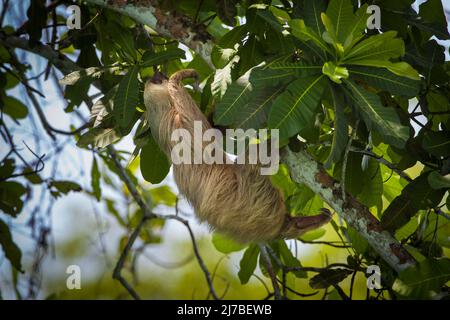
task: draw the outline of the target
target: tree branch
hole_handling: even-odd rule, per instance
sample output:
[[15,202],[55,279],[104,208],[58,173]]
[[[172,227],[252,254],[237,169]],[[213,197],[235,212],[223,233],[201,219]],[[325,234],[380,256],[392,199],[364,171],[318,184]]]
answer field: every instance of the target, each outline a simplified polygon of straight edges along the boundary
[[396,271],[401,271],[414,264],[415,260],[397,240],[382,228],[378,220],[372,215],[368,209],[349,194],[347,194],[345,203],[340,185],[305,151],[301,151],[297,153],[293,152],[288,148],[284,148],[282,156],[282,161],[289,167],[291,174],[293,180],[298,183],[303,183],[309,187],[313,192],[317,194],[335,210],[341,218],[342,218],[362,236],[366,239],[375,251]]

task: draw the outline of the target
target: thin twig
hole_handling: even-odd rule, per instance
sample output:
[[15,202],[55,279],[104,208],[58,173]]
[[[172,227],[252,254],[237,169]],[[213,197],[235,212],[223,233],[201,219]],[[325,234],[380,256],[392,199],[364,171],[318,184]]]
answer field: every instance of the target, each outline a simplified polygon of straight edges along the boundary
[[266,247],[264,244],[259,244],[260,252],[261,252],[261,256],[266,266],[267,270],[268,273],[271,279],[274,291],[274,294],[275,300],[281,300],[282,298],[278,284],[276,275],[273,270],[269,255],[268,255]]

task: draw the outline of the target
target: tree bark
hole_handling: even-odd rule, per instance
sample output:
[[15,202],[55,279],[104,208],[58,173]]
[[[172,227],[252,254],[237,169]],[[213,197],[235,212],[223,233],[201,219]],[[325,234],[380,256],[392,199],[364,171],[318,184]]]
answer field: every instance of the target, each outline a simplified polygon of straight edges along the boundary
[[325,171],[321,164],[315,161],[306,151],[294,152],[286,147],[281,156],[283,162],[289,167],[291,176],[295,182],[304,184],[317,194],[329,205],[334,209],[341,218],[345,220],[347,224],[355,229],[360,235],[366,239],[371,246],[391,267],[397,271],[401,271],[415,263],[414,259],[398,241],[385,230],[384,231],[379,222],[371,213],[368,208],[356,200],[354,197],[347,193],[344,200],[341,186]]

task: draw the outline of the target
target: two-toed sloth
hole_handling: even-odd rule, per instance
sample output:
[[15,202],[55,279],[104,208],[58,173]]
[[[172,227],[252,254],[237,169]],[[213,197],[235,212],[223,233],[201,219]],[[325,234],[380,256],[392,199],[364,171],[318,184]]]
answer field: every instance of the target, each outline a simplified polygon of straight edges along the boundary
[[[316,228],[328,222],[331,218],[329,211],[325,210],[320,214],[313,216],[290,216],[284,202],[281,192],[274,187],[267,176],[261,175],[257,166],[246,164],[206,164],[173,164],[173,171],[174,177],[180,191],[192,206],[201,221],[207,221],[211,227],[220,232],[228,235],[240,242],[265,241],[283,238],[295,238],[308,231]],[[144,100],[148,119],[152,134],[161,148],[170,159],[172,148],[179,142],[171,140],[171,135],[174,130],[184,128],[194,137],[194,121],[201,121],[204,130],[213,128],[184,87],[181,82],[184,78],[197,78],[197,72],[192,69],[177,71],[167,80],[157,76],[145,83]]]

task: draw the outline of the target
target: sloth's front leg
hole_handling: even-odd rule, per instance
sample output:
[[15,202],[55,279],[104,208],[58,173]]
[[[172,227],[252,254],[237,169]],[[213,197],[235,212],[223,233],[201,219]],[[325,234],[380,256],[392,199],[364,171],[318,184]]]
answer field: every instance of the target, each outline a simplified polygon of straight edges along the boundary
[[297,217],[288,216],[286,221],[284,230],[282,233],[282,237],[287,238],[295,238],[311,230],[318,228],[327,223],[332,219],[332,214],[327,208],[322,208],[320,214],[312,216],[295,216]]

